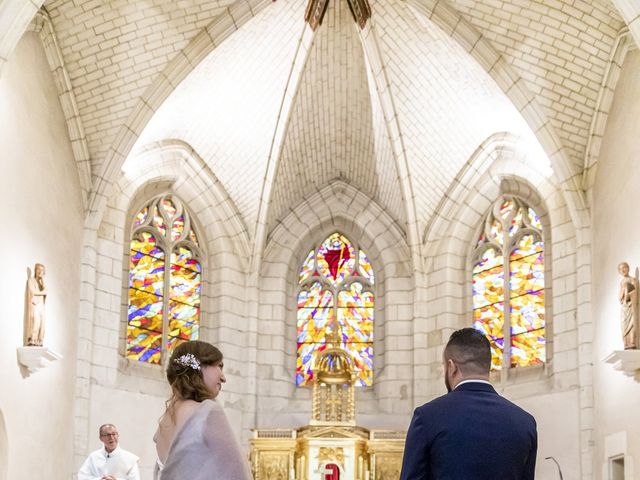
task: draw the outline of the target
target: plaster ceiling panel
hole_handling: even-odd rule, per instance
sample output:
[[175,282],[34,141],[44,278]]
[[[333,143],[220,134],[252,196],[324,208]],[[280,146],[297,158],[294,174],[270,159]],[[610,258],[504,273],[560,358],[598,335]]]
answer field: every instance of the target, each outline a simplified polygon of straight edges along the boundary
[[232,2],[232,0],[135,0],[113,0],[107,1],[85,0],[47,0],[44,5],[51,18],[76,98],[92,161],[92,171],[96,173],[115,135],[128,116],[142,94],[168,62],[178,52]]
[[[496,132],[510,132],[533,142],[539,147],[527,125],[510,101],[482,68],[456,43],[425,17],[416,13],[399,0],[389,0],[372,5],[382,58],[386,71],[409,167],[420,231],[423,231],[434,210],[457,174],[482,142]],[[550,172],[548,159],[537,157],[541,167]]]
[[147,125],[134,148],[134,159],[136,148],[166,139],[179,139],[189,144],[204,160],[222,183],[240,212],[252,235],[254,229],[268,156],[285,87],[295,53],[295,49],[304,27],[304,0],[279,0],[258,14],[218,47],[176,88]]
[[315,192],[334,179],[346,181],[381,203],[397,221],[402,221],[403,213],[402,201],[399,197],[399,185],[380,110],[373,111],[364,54],[358,32],[346,0],[331,0],[322,24],[318,29],[308,57],[292,111],[274,184],[268,220],[269,229],[307,196]]
[[592,119],[596,108],[601,85],[607,70],[615,40],[624,23],[609,0],[584,0],[577,2],[553,2],[531,1],[520,3],[509,0],[454,0],[450,3],[502,54],[525,81],[530,90],[536,94],[537,100],[546,110],[551,122],[577,169],[582,168]]

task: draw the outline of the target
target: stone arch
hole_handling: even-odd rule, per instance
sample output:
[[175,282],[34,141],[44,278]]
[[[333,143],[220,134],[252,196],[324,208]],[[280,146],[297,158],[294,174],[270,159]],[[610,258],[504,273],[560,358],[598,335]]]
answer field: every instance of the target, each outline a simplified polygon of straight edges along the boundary
[[[524,199],[542,216],[544,237],[546,243],[545,256],[546,287],[550,288],[555,274],[568,274],[567,264],[574,268],[578,261],[575,252],[578,243],[576,227],[569,222],[569,211],[559,186],[555,182],[529,167],[513,142],[514,138],[506,134],[497,134],[483,142],[452,184],[440,205],[438,214],[425,233],[425,251],[429,253],[425,260],[427,273],[428,295],[431,314],[438,319],[428,332],[432,341],[427,345],[428,357],[436,360],[429,370],[436,376],[442,347],[451,331],[470,325],[470,297],[467,291],[470,254],[474,247],[478,226],[491,206],[501,194],[510,194]],[[562,292],[552,292],[547,298],[547,313],[555,320],[553,307],[556,300],[575,305],[578,283],[574,277],[571,287]],[[434,391],[421,390],[424,396],[434,395]],[[425,327],[416,326],[416,331],[422,331]],[[563,268],[554,268],[559,262]]]
[[28,1],[20,0],[5,0],[0,3],[0,75],[4,65],[13,51],[35,15],[44,2],[44,0],[32,0]]
[[212,236],[220,242],[216,246],[224,250],[230,249],[222,243],[225,239],[234,242],[234,250],[238,252],[238,256],[244,259],[250,254],[250,236],[240,212],[223,185],[199,154],[187,143],[181,140],[168,139],[147,146],[132,157],[123,165],[123,174],[116,184],[117,195],[130,201],[136,197],[134,193],[147,183],[155,181],[164,177],[171,178],[178,189],[183,186],[192,190],[188,202],[198,206],[198,216],[206,215],[208,225],[219,222],[221,232]]
[[409,411],[408,400],[397,402],[397,392],[411,381],[406,375],[409,369],[398,366],[410,362],[410,351],[389,353],[399,343],[410,341],[410,326],[413,313],[413,272],[410,249],[402,230],[380,206],[353,186],[341,181],[335,181],[300,202],[269,234],[260,276],[260,308],[262,312],[258,326],[258,391],[261,396],[272,396],[270,400],[279,405],[281,410],[310,407],[310,403],[299,401],[308,400],[308,390],[295,388],[295,348],[288,345],[278,345],[279,350],[265,348],[270,343],[282,341],[295,344],[297,272],[308,251],[335,231],[340,231],[366,251],[377,275],[376,316],[374,331],[374,359],[375,379],[373,388],[358,395],[365,401],[364,412],[376,405],[388,412]]
[[64,61],[50,16],[45,9],[41,8],[36,14],[34,19],[30,26],[30,30],[38,34],[53,76],[60,101],[60,105],[65,118],[72,150],[75,160],[83,196],[83,204],[86,210],[89,195],[91,190],[91,159],[81,118],[78,108],[74,91]]
[[410,0],[410,4],[438,26],[465,49],[494,80],[520,113],[539,141],[550,160],[558,182],[561,187],[575,224],[581,227],[589,224],[585,199],[580,187],[579,172],[572,164],[565,151],[560,139],[541,106],[537,102],[534,95],[528,88],[524,80],[495,49],[487,39],[470,23],[463,18],[458,11],[447,3],[436,0]]
[[[416,355],[427,359],[426,373],[419,378],[419,367],[416,361],[416,398],[426,401],[441,392],[437,389],[442,349],[451,331],[471,324],[469,258],[475,244],[478,223],[501,193],[513,194],[527,200],[532,206],[545,214],[545,288],[551,283],[552,287],[546,297],[550,346],[553,355],[544,370],[530,377],[519,372],[503,388],[517,391],[518,385],[527,384],[530,392],[543,393],[552,389],[569,389],[572,382],[591,393],[593,383],[591,375],[592,322],[589,310],[590,280],[590,253],[587,246],[582,244],[585,233],[575,223],[559,180],[552,176],[548,178],[528,166],[509,138],[500,134],[484,142],[457,177],[439,207],[442,212],[425,233],[427,276],[427,308],[431,318],[423,325],[415,324],[416,337],[425,336],[427,340],[426,344],[416,344]],[[590,394],[580,398],[580,437],[587,438],[593,434],[592,419],[592,398]],[[585,461],[590,458],[591,453],[587,451],[581,453]]]
[[374,19],[371,19],[362,30],[358,31],[373,78],[379,103],[383,113],[386,133],[393,155],[401,189],[401,194],[405,204],[407,241],[411,248],[414,263],[417,267],[420,263],[419,223],[415,201],[415,192],[403,137],[395,100],[391,92],[388,69],[383,60]]
[[636,43],[636,46],[640,48],[640,7],[637,2],[630,0],[611,0],[623,18]]
[[[582,175],[582,184],[590,204],[592,199],[593,188],[597,174],[599,156],[608,118],[613,102],[615,91],[626,55],[630,51],[637,47],[628,29],[624,28],[618,35],[613,46],[608,66],[599,93],[594,115],[589,130],[589,137],[586,150]],[[640,22],[636,22],[640,28]]]
[[[130,372],[130,366],[121,361],[123,338],[123,304],[128,301],[123,292],[123,282],[128,270],[126,262],[130,220],[137,204],[169,189],[175,193],[188,207],[198,226],[206,257],[203,261],[203,267],[216,265],[207,271],[202,294],[201,337],[214,342],[222,336],[222,331],[229,325],[239,328],[245,317],[242,304],[228,299],[238,297],[237,289],[244,290],[249,246],[249,241],[246,230],[237,209],[217,178],[195,151],[186,143],[179,141],[165,141],[147,147],[130,159],[121,172],[106,203],[101,222],[85,235],[79,328],[77,368],[90,372],[96,382],[110,385],[129,375],[146,374],[138,371]],[[151,382],[144,383],[149,393],[164,396],[164,382],[160,371],[158,375],[146,373]],[[95,325],[110,332],[108,343],[100,346],[100,356],[94,355],[93,330]],[[77,435],[90,435],[88,414],[80,410],[76,415]],[[89,402],[89,390],[88,386],[77,390],[75,400]],[[77,457],[82,457],[85,447],[77,444]],[[237,339],[238,347],[245,342]]]
[[100,221],[109,195],[108,191],[117,179],[119,169],[124,163],[139,136],[156,111],[175,89],[181,81],[185,79],[204,58],[226,39],[273,2],[267,0],[237,0],[220,14],[180,52],[171,60],[141,97],[124,124],[120,128],[107,152],[106,157],[95,179],[89,205],[86,226],[90,229],[96,228]]
[[[167,192],[174,192],[189,210],[201,236],[200,240],[204,253],[202,261],[203,274],[203,306],[201,320],[202,339],[212,339],[215,335],[215,327],[205,320],[220,311],[223,297],[231,294],[229,285],[226,279],[246,273],[249,250],[248,236],[238,210],[221,183],[199,155],[187,143],[171,140],[148,146],[145,150],[125,163],[123,177],[115,185],[114,194],[108,204],[109,221],[115,220],[112,212],[116,211],[120,224],[125,226],[122,238],[115,238],[115,244],[119,243],[123,253],[123,265],[120,324],[122,329],[126,308],[126,262],[128,258],[128,228],[138,208],[155,195]],[[103,231],[104,220],[99,231]]]

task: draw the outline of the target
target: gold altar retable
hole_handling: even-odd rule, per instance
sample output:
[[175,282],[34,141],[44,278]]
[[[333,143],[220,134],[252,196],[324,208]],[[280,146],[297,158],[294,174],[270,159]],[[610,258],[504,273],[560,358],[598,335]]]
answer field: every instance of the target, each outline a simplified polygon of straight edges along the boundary
[[405,431],[371,430],[355,425],[355,376],[350,355],[339,346],[339,329],[328,339],[329,347],[316,355],[314,366],[312,416],[309,425],[296,429],[267,428],[254,430],[251,442],[251,461],[254,480],[399,480],[405,437]]

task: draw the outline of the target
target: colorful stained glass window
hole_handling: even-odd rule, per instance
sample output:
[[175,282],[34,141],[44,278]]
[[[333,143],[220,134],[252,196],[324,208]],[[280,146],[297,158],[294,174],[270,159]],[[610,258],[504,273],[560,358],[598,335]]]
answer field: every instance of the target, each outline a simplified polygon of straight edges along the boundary
[[366,254],[343,235],[336,232],[307,254],[299,270],[299,281],[297,319],[297,354],[296,385],[301,386],[308,385],[313,379],[314,360],[317,353],[327,348],[327,335],[338,327],[342,338],[341,347],[349,352],[357,375],[356,386],[371,386],[373,382],[373,328],[375,296],[373,290],[375,278],[373,268]]
[[505,197],[497,202],[484,223],[485,227],[479,235],[472,274],[473,326],[484,333],[490,341],[492,352],[492,369],[499,371],[507,361],[510,367],[531,365],[544,362],[546,357],[544,286],[544,249],[541,220],[534,210],[517,197]]
[[134,217],[129,258],[129,293],[126,348],[127,358],[153,364],[162,364],[164,352],[169,352],[181,342],[199,338],[201,291],[202,287],[200,253],[196,234],[188,213],[179,200],[169,194],[155,198],[141,209]]

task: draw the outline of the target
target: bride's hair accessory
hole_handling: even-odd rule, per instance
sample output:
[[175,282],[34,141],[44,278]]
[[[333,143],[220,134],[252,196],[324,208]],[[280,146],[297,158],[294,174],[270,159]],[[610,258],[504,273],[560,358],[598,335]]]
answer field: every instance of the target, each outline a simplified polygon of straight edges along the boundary
[[182,355],[174,360],[174,362],[185,367],[189,367],[195,370],[201,370],[201,365],[199,360],[191,353],[187,353]]

